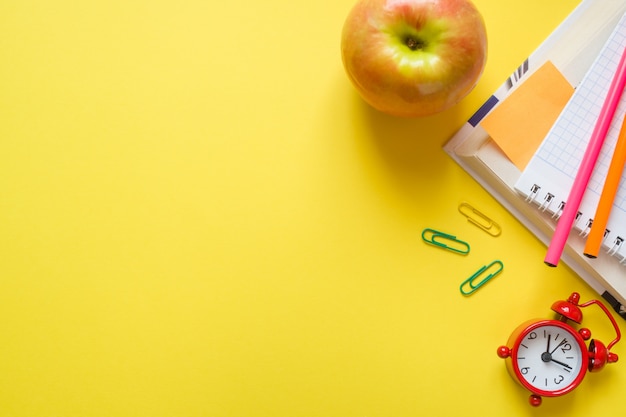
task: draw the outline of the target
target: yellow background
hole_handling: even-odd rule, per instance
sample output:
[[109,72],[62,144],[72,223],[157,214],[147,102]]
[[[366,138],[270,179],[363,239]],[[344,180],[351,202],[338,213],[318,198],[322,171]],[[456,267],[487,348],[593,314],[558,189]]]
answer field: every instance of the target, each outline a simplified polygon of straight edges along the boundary
[[[542,264],[545,248],[440,149],[447,140],[577,4],[577,0],[475,1],[486,21],[490,44],[488,64],[476,89],[458,106],[436,116],[415,120],[397,119],[376,112],[362,102],[344,74],[339,51],[340,31],[353,1],[265,1],[135,0],[81,1],[4,0],[0,4],[0,417],[196,417],[388,417],[468,415],[545,416],[619,415],[625,413],[626,364],[618,363],[590,376],[572,393],[533,409],[527,403],[528,394],[509,377],[495,351],[522,320],[551,317],[550,304],[578,290],[584,300],[599,297],[564,265],[552,270]],[[419,235],[427,227],[455,233],[471,244],[471,254],[464,257],[425,245]],[[481,266],[496,259],[503,260],[505,272],[471,297],[462,297],[458,284]],[[503,234],[495,239],[466,222],[456,209],[465,200],[502,224]],[[615,336],[600,311],[589,308],[584,323],[606,344]],[[625,341],[613,350],[626,358]]]

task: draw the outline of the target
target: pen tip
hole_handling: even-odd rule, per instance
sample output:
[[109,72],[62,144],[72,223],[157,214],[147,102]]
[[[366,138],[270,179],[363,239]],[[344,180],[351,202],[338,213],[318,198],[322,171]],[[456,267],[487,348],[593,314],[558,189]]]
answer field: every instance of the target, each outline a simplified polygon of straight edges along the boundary
[[544,261],[545,264],[550,267],[556,267],[557,265],[556,263],[552,263],[547,261]]

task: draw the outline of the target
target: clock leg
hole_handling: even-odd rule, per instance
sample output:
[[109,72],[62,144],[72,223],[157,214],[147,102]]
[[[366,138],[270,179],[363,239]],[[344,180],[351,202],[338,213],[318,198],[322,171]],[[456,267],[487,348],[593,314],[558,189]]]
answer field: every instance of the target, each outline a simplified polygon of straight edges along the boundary
[[539,396],[534,394],[529,397],[529,402],[532,406],[536,407],[540,406],[542,402],[542,398]]

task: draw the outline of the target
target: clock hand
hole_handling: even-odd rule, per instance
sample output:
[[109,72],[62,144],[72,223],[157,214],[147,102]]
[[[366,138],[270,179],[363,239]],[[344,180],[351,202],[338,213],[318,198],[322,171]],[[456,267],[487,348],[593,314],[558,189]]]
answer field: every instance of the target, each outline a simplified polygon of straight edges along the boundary
[[567,364],[554,359],[551,359],[551,361],[556,363],[566,368],[571,369],[573,368],[571,366]]
[[550,333],[548,336],[548,338],[546,352],[550,352],[551,335]]
[[566,343],[567,343],[567,339],[563,339],[551,352],[548,353],[552,354],[562,345]]

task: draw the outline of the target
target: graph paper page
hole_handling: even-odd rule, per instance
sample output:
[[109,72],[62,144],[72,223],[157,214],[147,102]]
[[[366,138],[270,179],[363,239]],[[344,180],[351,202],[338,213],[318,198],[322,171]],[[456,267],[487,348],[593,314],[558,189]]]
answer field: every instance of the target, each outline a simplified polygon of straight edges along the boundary
[[[586,75],[515,185],[516,190],[543,210],[558,216],[568,196],[602,107],[623,51],[626,46],[626,13],[621,19]],[[583,233],[587,232],[597,206],[608,170],[617,138],[626,110],[626,94],[623,94],[581,204],[574,228]],[[605,246],[611,247],[618,237],[626,238],[626,181],[624,172],[607,227],[610,231],[605,240]]]

